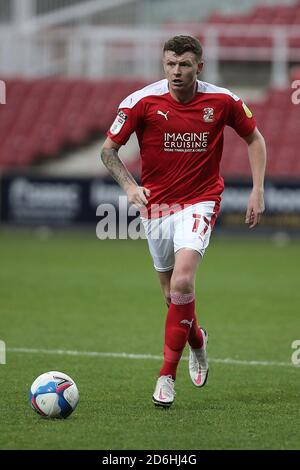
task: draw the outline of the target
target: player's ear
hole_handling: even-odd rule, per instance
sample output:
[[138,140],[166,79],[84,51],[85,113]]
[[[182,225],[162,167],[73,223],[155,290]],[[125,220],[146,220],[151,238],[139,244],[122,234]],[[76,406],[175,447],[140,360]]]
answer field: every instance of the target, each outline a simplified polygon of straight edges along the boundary
[[199,74],[203,71],[204,63],[203,61],[202,61],[198,63],[198,68],[197,73]]

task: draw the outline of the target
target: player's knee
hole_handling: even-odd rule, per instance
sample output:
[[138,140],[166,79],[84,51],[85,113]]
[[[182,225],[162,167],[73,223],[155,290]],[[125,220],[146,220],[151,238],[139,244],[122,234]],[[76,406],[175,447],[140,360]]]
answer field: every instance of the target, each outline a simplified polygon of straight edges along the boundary
[[193,293],[194,289],[194,285],[193,280],[188,274],[178,274],[171,278],[171,291],[185,294],[186,293]]

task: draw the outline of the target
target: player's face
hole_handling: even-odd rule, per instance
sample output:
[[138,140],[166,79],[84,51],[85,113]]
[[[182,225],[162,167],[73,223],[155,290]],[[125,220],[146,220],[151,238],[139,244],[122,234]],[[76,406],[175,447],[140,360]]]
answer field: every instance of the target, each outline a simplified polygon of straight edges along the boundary
[[203,62],[198,62],[194,53],[192,52],[186,52],[180,56],[175,54],[175,52],[171,51],[165,51],[163,59],[163,64],[165,73],[169,83],[169,87],[174,91],[183,91],[193,87],[196,81],[198,73],[200,73],[203,67]]

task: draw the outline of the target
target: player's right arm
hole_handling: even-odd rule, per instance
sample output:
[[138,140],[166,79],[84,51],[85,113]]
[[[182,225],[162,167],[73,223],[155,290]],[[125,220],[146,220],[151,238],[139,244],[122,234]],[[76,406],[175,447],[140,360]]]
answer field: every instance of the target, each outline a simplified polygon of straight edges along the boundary
[[125,192],[126,192],[129,204],[133,204],[139,207],[147,205],[148,201],[146,197],[150,196],[150,191],[147,189],[138,185],[134,178],[123,163],[118,155],[118,151],[121,146],[108,137],[107,137],[103,145],[101,152],[101,159],[111,175]]

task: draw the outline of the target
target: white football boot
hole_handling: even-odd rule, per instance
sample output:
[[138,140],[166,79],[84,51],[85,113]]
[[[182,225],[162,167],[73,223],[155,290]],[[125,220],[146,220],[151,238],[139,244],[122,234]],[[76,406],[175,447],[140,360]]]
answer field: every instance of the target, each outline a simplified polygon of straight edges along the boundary
[[203,338],[203,346],[199,349],[194,349],[190,347],[189,362],[189,372],[191,379],[193,383],[196,387],[203,387],[206,383],[208,376],[209,371],[206,350],[208,339],[208,335],[207,331],[203,328],[199,327],[201,331]]
[[174,388],[175,381],[172,378],[170,374],[166,376],[160,376],[157,381],[155,390],[153,395],[152,400],[155,405],[159,407],[169,408],[172,404],[175,398],[176,394]]

